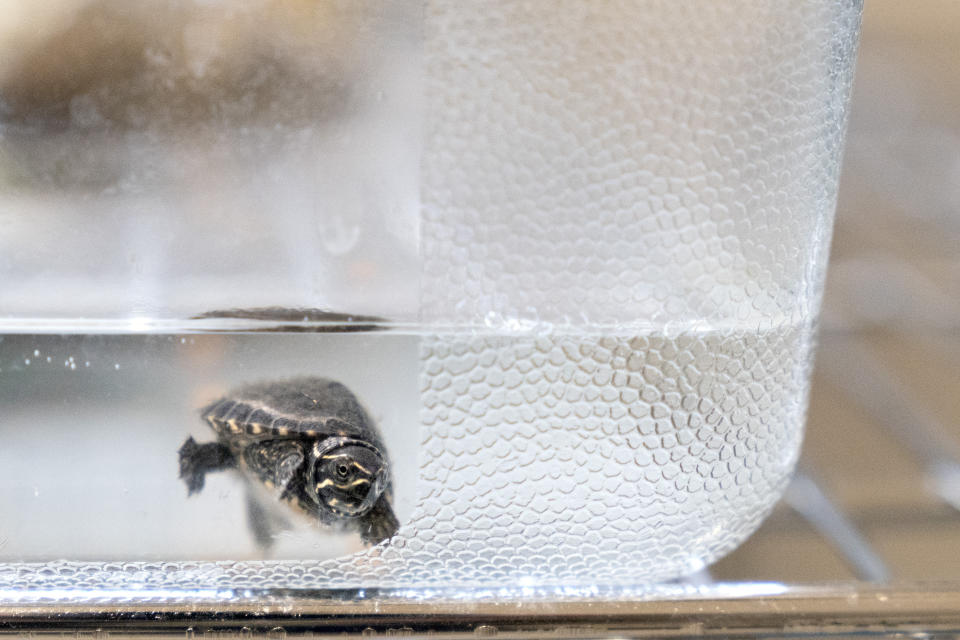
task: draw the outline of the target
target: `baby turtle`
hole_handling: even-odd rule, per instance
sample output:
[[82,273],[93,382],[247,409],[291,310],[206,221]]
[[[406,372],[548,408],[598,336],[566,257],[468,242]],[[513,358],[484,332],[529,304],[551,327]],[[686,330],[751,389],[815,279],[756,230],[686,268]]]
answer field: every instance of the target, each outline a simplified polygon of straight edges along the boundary
[[[341,383],[320,377],[304,377],[285,381],[254,384],[240,388],[202,410],[202,415],[217,435],[217,442],[198,444],[190,436],[179,450],[180,476],[186,482],[190,496],[202,490],[206,472],[237,468],[251,482],[264,487],[276,497],[324,524],[334,528],[357,531],[365,544],[372,545],[390,538],[399,526],[393,511],[390,467],[380,433],[353,393]],[[272,537],[265,511],[252,499],[248,502],[251,525],[261,546],[269,546]]]

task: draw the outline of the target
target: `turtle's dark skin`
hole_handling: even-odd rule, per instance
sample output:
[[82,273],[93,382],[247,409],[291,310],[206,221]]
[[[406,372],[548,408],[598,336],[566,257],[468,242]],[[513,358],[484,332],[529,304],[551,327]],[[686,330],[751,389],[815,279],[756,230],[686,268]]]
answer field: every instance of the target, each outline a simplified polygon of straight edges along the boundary
[[[390,538],[399,526],[393,511],[391,473],[385,447],[376,426],[350,390],[339,382],[319,377],[305,377],[278,382],[254,384],[238,389],[202,410],[202,415],[217,435],[216,442],[199,444],[190,436],[179,451],[180,473],[191,495],[203,489],[205,473],[236,468],[252,482],[260,484],[280,499],[326,525],[340,529],[357,531],[365,544],[372,545]],[[268,518],[262,505],[251,499],[249,503],[251,525],[259,544],[268,547],[272,537]]]

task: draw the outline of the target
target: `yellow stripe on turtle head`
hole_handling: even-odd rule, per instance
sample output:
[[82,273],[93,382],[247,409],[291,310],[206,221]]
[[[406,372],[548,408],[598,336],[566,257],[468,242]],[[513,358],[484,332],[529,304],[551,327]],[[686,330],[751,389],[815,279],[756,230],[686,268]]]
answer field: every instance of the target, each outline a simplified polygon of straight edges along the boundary
[[356,468],[365,474],[370,475],[374,475],[371,471],[360,464],[354,460],[353,464]]

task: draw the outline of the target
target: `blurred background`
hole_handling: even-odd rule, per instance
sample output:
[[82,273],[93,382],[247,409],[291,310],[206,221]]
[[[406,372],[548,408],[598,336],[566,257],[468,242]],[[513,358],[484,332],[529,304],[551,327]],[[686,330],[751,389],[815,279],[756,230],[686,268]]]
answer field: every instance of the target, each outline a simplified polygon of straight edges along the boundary
[[859,579],[904,582],[960,579],[960,269],[960,3],[950,0],[905,3],[894,0],[866,0],[855,84],[804,452],[798,477],[773,515],[744,546],[712,567],[706,580],[773,580],[795,582]]

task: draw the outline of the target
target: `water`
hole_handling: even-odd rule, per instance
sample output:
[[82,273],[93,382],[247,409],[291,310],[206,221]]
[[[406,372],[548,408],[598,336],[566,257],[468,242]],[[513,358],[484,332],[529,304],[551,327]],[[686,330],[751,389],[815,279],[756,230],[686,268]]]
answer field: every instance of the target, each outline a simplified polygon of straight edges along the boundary
[[[200,417],[200,408],[246,383],[277,380],[303,375],[327,376],[344,382],[360,399],[384,433],[392,458],[398,461],[395,477],[396,511],[406,517],[413,503],[418,434],[415,378],[396,378],[396,372],[416,369],[416,338],[375,334],[270,334],[164,335],[7,335],[0,345],[0,392],[5,409],[2,502],[8,513],[20,513],[23,517],[3,519],[0,555],[4,560],[251,559],[265,556],[255,545],[247,525],[246,486],[237,473],[210,474],[204,491],[190,499],[178,473],[178,449],[191,434],[199,442],[215,440],[214,433]],[[268,557],[315,558],[352,552],[364,548],[351,536],[335,536],[317,527],[297,526],[280,534]],[[301,525],[291,509],[292,524]]]
[[[795,461],[802,434],[808,369],[809,327],[789,326],[766,331],[714,331],[620,337],[561,334],[524,335],[394,331],[253,333],[5,335],[0,343],[0,400],[5,408],[0,466],[0,510],[17,516],[0,521],[0,563],[82,561],[98,563],[164,562],[163,579],[173,580],[186,561],[297,559],[300,573],[278,569],[270,575],[290,586],[369,586],[479,584],[508,577],[536,583],[609,583],[679,574],[698,568],[743,540],[777,500]],[[305,375],[323,376],[343,381],[357,396],[381,429],[394,471],[394,504],[401,531],[383,546],[367,550],[355,534],[335,532],[288,513],[291,527],[278,533],[269,551],[257,546],[247,522],[247,484],[237,471],[210,475],[204,491],[190,498],[177,474],[177,449],[190,434],[200,442],[214,439],[198,409],[239,385]],[[242,584],[252,570],[241,562],[230,579]]]

